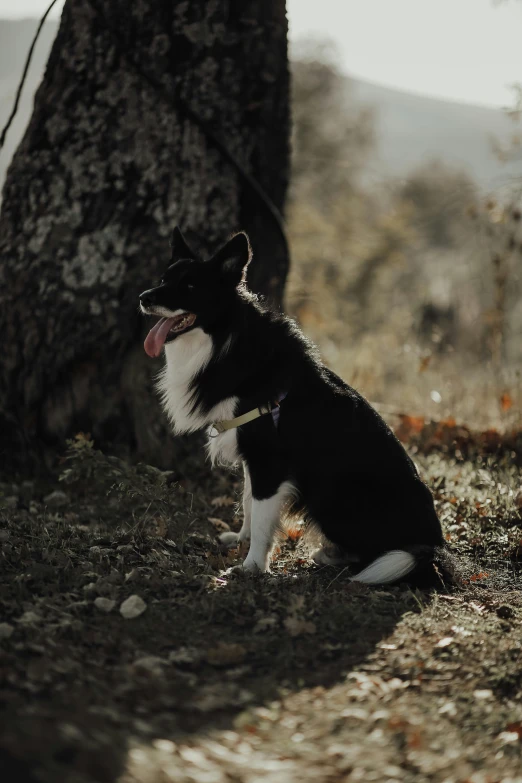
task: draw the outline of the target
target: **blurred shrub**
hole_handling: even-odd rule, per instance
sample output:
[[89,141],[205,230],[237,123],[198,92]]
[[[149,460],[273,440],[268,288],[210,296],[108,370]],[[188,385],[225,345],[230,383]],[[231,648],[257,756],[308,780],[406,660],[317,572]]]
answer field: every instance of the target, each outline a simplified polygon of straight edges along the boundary
[[522,359],[522,308],[519,303],[520,268],[510,256],[522,252],[522,236],[506,208],[484,198],[468,175],[436,161],[429,161],[399,182],[382,182],[378,188],[370,188],[361,176],[375,153],[374,112],[370,108],[356,105],[348,78],[339,71],[331,47],[308,42],[296,51],[293,64],[293,178],[288,209],[288,224],[292,255],[292,269],[287,291],[287,307],[318,344],[327,363],[370,397],[405,409],[489,422],[499,410],[499,386],[509,384],[512,394],[521,392],[515,364]]
[[412,205],[411,222],[424,236],[428,243],[435,247],[447,248],[455,245],[470,231],[469,211],[477,202],[477,188],[467,174],[436,161],[432,161],[414,171],[398,190],[396,197]]

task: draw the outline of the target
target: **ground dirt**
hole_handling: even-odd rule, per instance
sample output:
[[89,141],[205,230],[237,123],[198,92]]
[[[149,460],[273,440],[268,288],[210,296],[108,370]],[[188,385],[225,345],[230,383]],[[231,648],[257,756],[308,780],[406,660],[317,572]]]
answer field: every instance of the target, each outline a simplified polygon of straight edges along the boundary
[[433,491],[448,543],[462,565],[461,584],[426,593],[406,586],[373,589],[350,581],[349,571],[311,565],[299,526],[282,538],[269,576],[230,577],[225,570],[238,561],[238,552],[221,552],[216,537],[223,529],[240,527],[236,507],[241,481],[234,473],[202,467],[199,457],[184,467],[184,475],[166,474],[144,465],[134,466],[96,451],[87,437],[78,436],[59,467],[62,481],[24,479],[1,483],[0,537],[2,566],[0,581],[0,777],[3,783],[134,783],[296,783],[300,781],[435,781],[481,783],[522,781],[522,634],[520,474],[513,451],[464,458],[460,449],[413,454]]

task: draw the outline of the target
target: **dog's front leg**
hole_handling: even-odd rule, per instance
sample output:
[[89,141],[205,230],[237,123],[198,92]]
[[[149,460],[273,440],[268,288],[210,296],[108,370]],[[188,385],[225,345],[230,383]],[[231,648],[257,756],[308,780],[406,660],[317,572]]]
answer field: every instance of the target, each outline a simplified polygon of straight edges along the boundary
[[230,532],[226,532],[220,535],[220,541],[225,545],[229,547],[234,547],[239,546],[244,557],[243,548],[246,548],[247,544],[250,540],[251,532],[252,504],[252,487],[250,477],[246,463],[243,463],[244,471],[244,483],[242,504],[243,508],[243,523],[239,533]]
[[286,501],[293,490],[293,486],[288,482],[283,482],[272,496],[261,499],[256,497],[256,492],[254,487],[252,500],[251,537],[250,551],[243,564],[244,570],[252,572],[258,571],[263,572],[268,570],[270,553],[274,542],[274,535],[279,523],[282,509]]
[[244,463],[244,478],[243,501],[243,513],[244,517],[243,522],[238,538],[241,554],[244,555],[247,544],[250,540],[251,536],[252,506],[253,502],[252,495],[252,486],[250,477],[246,463]]

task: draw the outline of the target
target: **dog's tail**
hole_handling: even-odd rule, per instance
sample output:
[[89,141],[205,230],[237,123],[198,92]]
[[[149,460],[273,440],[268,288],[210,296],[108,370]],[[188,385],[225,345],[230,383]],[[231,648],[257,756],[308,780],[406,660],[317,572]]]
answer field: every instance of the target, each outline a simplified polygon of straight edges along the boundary
[[357,574],[353,576],[351,581],[355,581],[370,585],[379,584],[390,584],[404,580],[413,581],[417,584],[429,584],[447,587],[456,582],[456,563],[445,547],[419,546],[401,550],[391,550],[378,557]]

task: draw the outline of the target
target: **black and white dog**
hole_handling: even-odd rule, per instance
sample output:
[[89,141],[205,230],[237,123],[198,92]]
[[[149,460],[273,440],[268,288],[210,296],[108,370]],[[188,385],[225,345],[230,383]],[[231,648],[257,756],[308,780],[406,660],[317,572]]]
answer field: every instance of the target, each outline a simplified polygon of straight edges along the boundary
[[432,496],[400,442],[367,401],[320,362],[315,348],[290,318],[263,307],[246,287],[246,270],[252,256],[248,238],[243,232],[236,235],[206,262],[195,255],[176,227],[173,237],[171,262],[158,285],[140,295],[141,312],[161,317],[145,339],[146,354],[155,358],[165,349],[166,361],[158,385],[164,407],[177,434],[208,428],[208,450],[213,462],[244,463],[243,525],[239,534],[225,533],[222,540],[231,546],[250,540],[250,550],[243,564],[244,570],[266,572],[280,519],[289,507],[321,530],[325,545],[313,554],[317,563],[331,564],[350,559],[357,562],[360,570],[353,579],[369,584],[390,583],[435,569],[435,562],[444,542]]

